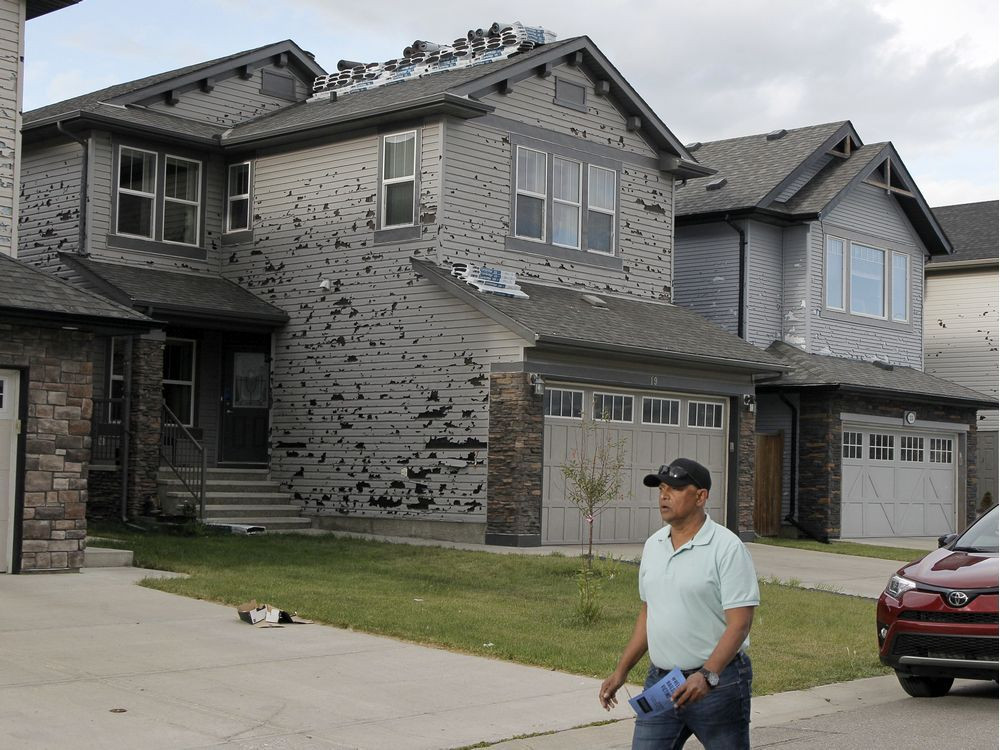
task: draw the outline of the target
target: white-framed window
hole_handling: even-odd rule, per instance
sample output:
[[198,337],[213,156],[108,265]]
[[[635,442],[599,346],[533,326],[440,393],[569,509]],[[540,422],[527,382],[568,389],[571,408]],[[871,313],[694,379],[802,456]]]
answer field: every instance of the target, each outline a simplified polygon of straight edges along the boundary
[[617,173],[610,169],[589,165],[588,170],[588,183],[586,248],[591,251],[612,254],[615,246],[615,225],[617,186]]
[[543,415],[551,417],[558,417],[574,419],[582,419],[583,391],[566,389],[552,388],[546,387],[543,399]]
[[541,241],[545,240],[546,226],[547,177],[547,154],[533,149],[517,146],[516,151],[516,190],[514,212],[514,235],[520,238]]
[[881,318],[885,318],[885,265],[886,251],[852,241],[851,246],[850,281],[850,310],[852,314]]
[[722,429],[723,425],[723,405],[719,403],[695,401],[688,401],[688,426],[691,427],[713,429]]
[[593,397],[593,418],[607,421],[632,423],[633,419],[633,395],[594,392]]
[[869,459],[873,460],[892,461],[894,457],[894,435],[890,434],[876,433],[869,433]]
[[844,311],[845,286],[844,261],[845,241],[839,237],[827,236],[826,243],[826,277],[825,282],[826,308]]
[[251,162],[246,162],[228,165],[227,175],[226,232],[244,231],[250,228],[251,182]]
[[842,458],[861,459],[863,456],[863,434],[860,432],[844,431],[842,437]]
[[163,211],[162,221],[163,231],[162,238],[164,242],[188,245],[198,245],[201,202],[201,162],[170,155],[165,155]]
[[675,399],[643,397],[642,402],[642,424],[679,425],[680,400]]
[[953,441],[948,438],[930,438],[929,455],[929,459],[931,463],[939,463],[948,464],[952,463],[953,457]]
[[916,436],[903,435],[900,439],[900,459],[904,462],[911,462],[922,463],[924,460],[924,437]]
[[380,229],[415,225],[415,184],[416,130],[382,136],[383,154],[381,176],[381,216]]
[[189,427],[194,424],[195,402],[196,341],[189,339],[167,338],[164,346],[163,361],[163,399],[168,407],[184,425]]
[[891,256],[891,298],[892,320],[898,322],[907,322],[909,315],[909,255],[893,252]]
[[553,171],[552,242],[556,245],[576,249],[580,249],[581,217],[582,167],[580,162],[553,156]]
[[119,146],[119,155],[117,193],[116,230],[117,234],[148,239],[153,239],[155,230],[154,222],[156,198],[158,157],[157,153],[135,148]]
[[[107,394],[110,399],[120,399],[124,397],[125,381],[125,339],[121,337],[110,337],[109,342],[108,367],[108,389]],[[122,419],[123,407],[122,402],[109,402],[107,406],[107,418],[109,422],[119,423]]]

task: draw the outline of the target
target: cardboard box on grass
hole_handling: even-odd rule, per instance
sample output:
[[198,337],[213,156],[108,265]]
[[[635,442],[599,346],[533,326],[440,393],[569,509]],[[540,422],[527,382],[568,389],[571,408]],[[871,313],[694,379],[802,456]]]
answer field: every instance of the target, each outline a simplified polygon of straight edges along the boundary
[[295,615],[268,604],[259,605],[256,600],[251,600],[237,607],[239,619],[249,624],[262,627],[280,627],[286,624],[310,624],[311,621],[299,618]]

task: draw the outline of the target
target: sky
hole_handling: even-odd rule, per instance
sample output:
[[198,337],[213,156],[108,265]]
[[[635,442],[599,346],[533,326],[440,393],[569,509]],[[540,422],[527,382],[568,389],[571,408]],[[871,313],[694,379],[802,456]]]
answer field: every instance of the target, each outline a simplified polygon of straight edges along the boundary
[[111,85],[289,38],[313,54],[329,72],[341,58],[371,63],[400,56],[403,47],[418,39],[446,43],[497,20],[549,28],[561,38],[588,35],[682,142],[707,141],[850,119],[866,144],[891,140],[930,206],[938,206],[998,198],[998,145],[1000,141],[998,7],[996,0],[694,0],[681,3],[652,0],[570,0],[481,2],[298,0],[288,3],[259,0],[83,0],[77,5],[27,22],[23,109],[30,109]]

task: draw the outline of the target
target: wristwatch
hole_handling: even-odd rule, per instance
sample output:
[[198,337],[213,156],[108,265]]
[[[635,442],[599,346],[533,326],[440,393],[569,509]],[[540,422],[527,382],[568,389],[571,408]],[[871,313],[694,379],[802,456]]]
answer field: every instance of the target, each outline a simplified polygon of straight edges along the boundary
[[720,678],[718,674],[709,670],[703,666],[698,671],[705,679],[708,685],[709,689],[713,689],[718,686]]

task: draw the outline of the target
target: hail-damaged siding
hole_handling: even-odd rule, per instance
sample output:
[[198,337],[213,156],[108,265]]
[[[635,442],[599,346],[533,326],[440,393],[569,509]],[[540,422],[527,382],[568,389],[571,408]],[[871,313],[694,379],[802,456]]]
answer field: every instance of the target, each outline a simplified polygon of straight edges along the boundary
[[676,287],[674,291],[674,301],[678,304],[689,308],[733,334],[737,334],[739,294],[739,235],[732,227],[723,223],[678,227],[676,238],[677,253],[673,263],[676,276]]
[[781,338],[782,328],[782,265],[783,232],[781,228],[749,220],[747,230],[747,283],[746,294],[747,314],[746,337],[749,342],[766,349],[773,341]]
[[411,242],[375,245],[378,136],[366,135],[289,152],[261,155],[254,164],[254,241],[228,247],[224,273],[289,313],[290,323],[276,335],[273,354],[272,471],[309,513],[356,517],[373,516],[484,522],[485,515],[489,377],[491,363],[521,360],[523,340],[414,274],[409,258],[432,256],[437,240],[435,217],[439,205],[440,122],[420,126],[420,209],[424,236]]
[[79,243],[82,146],[72,141],[54,140],[30,146],[22,155],[19,221],[19,260],[36,266],[49,267],[57,263],[56,252],[77,252]]
[[[291,100],[262,94],[262,69],[254,71],[249,79],[233,76],[215,82],[212,91],[206,92],[199,88],[181,93],[176,104],[171,105],[162,100],[148,104],[151,109],[165,113],[220,125],[231,126],[289,105]],[[306,86],[295,77],[295,94],[297,100],[303,100],[309,95]],[[266,69],[284,76],[292,76],[288,72],[270,65]]]
[[[810,249],[812,245],[812,232],[809,225],[787,227],[783,232],[782,256],[783,260],[781,301],[782,305],[782,320],[781,339],[789,344],[805,349],[808,342],[812,310],[810,303],[810,274],[815,273],[822,274],[822,266],[812,269],[810,261]],[[817,226],[813,231],[819,231]]]
[[16,256],[18,251],[17,229],[18,165],[20,110],[21,62],[23,55],[24,5],[18,0],[0,0],[0,20],[7,33],[0,35],[0,110],[5,114],[0,120],[0,254]]
[[[877,187],[862,184],[853,189],[819,225],[814,225],[811,234],[812,268],[810,291],[810,305],[817,313],[811,322],[809,351],[813,353],[869,360],[880,359],[894,364],[923,369],[923,265],[925,249],[895,200]],[[905,253],[910,258],[910,320],[904,324],[846,314],[832,314],[825,310],[823,265],[824,261],[824,232],[868,244],[883,250]],[[886,305],[888,309],[890,299],[886,294]]]

